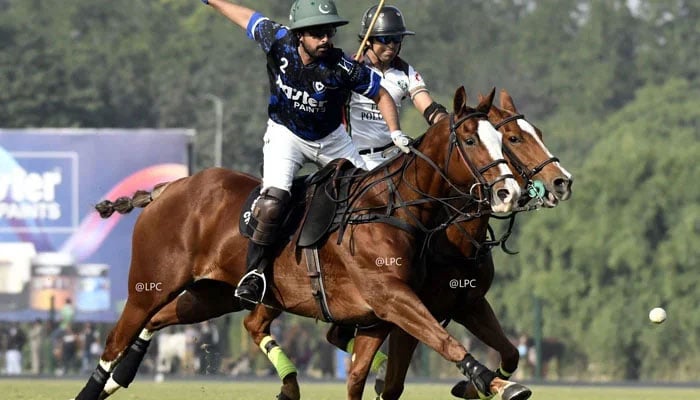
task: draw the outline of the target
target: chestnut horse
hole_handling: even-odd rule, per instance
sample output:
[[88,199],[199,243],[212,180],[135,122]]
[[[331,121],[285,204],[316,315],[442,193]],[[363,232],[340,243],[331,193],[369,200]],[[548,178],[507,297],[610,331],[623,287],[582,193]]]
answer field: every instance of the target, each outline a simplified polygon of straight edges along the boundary
[[[414,292],[425,275],[424,265],[414,261],[422,248],[421,237],[440,228],[446,222],[436,219],[458,192],[460,197],[488,206],[483,212],[509,212],[519,197],[520,190],[502,156],[500,135],[487,120],[494,92],[474,108],[467,106],[467,96],[462,86],[455,92],[454,114],[431,127],[409,154],[402,154],[381,168],[359,175],[350,185],[345,203],[354,225],[331,233],[318,254],[324,273],[323,282],[329,309],[335,321],[346,324],[383,327],[382,320],[396,325],[456,364],[461,372],[477,383],[483,393],[501,393],[505,400],[519,399],[520,385],[496,377],[471,356],[465,348],[436,321]],[[121,358],[144,349],[153,331],[169,323],[168,315],[191,313],[209,319],[240,308],[228,290],[210,291],[211,287],[236,285],[245,272],[246,238],[239,233],[238,220],[248,195],[261,182],[248,174],[220,169],[209,169],[189,177],[157,186],[152,192],[138,191],[133,197],[103,202],[95,206],[105,218],[115,211],[128,212],[135,207],[146,207],[136,221],[133,235],[128,297],[121,316],[108,336],[99,364],[76,399],[92,400],[108,396],[105,384]],[[263,300],[266,307],[259,306],[246,319],[246,328],[251,332],[265,332],[253,336],[254,342],[265,349],[271,359],[279,360],[280,350],[269,334],[269,323],[259,315],[266,310],[278,314],[283,311],[317,319],[325,316],[312,293],[305,265],[294,241],[281,243],[269,275],[271,286]],[[376,350],[374,336],[365,334],[371,344],[363,353],[358,350],[348,382],[348,399],[360,399],[371,358]],[[162,291],[138,292],[137,284],[159,282]],[[118,376],[110,376],[118,385],[127,386],[132,376]],[[403,262],[378,268],[379,258],[389,258]],[[155,315],[170,302],[170,310],[163,310],[162,319]],[[213,285],[197,284],[206,280],[220,282]],[[362,223],[376,217],[383,223]]]
[[[437,320],[454,320],[465,327],[484,343],[498,351],[501,357],[501,364],[497,372],[505,380],[518,368],[519,352],[505,334],[485,295],[489,289],[494,275],[494,267],[489,248],[483,245],[486,235],[489,217],[485,216],[452,225],[445,231],[445,235],[429,249],[430,273],[418,295]],[[556,206],[560,200],[568,200],[571,195],[572,175],[561,166],[544,145],[541,131],[528,122],[518,112],[509,94],[502,90],[500,96],[501,110],[494,106],[489,113],[489,119],[503,135],[504,150],[512,169],[518,172],[519,182],[532,186],[534,180],[541,182],[546,190],[541,196],[542,205],[550,208]],[[398,399],[403,390],[403,384],[417,341],[400,329],[394,329],[390,335],[386,377],[383,385],[376,385],[375,389],[383,400]],[[479,398],[473,386],[467,381],[462,381],[453,387],[452,394],[464,398]],[[339,347],[344,348],[343,335],[332,329],[327,337]]]

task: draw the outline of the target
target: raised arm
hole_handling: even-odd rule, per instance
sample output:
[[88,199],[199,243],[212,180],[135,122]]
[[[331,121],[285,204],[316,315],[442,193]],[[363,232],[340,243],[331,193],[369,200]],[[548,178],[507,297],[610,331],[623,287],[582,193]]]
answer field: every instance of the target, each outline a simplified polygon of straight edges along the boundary
[[249,8],[232,3],[226,0],[202,0],[203,3],[207,4],[236,24],[245,30],[246,29],[251,18],[255,11]]

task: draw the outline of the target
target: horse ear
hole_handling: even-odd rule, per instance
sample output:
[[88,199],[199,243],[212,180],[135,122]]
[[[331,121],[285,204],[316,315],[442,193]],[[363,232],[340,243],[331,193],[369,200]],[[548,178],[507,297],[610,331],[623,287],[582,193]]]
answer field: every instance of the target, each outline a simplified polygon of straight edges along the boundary
[[512,99],[512,98],[509,94],[505,89],[502,89],[500,93],[500,98],[501,108],[502,108],[513,113],[517,113],[517,111]]
[[453,105],[453,111],[455,115],[460,115],[461,111],[466,108],[467,98],[466,92],[464,86],[460,86],[456,91],[454,98]]
[[494,86],[489,94],[489,95],[483,98],[480,98],[479,105],[477,106],[477,110],[481,112],[488,113],[492,105],[494,97],[495,97],[495,88]]

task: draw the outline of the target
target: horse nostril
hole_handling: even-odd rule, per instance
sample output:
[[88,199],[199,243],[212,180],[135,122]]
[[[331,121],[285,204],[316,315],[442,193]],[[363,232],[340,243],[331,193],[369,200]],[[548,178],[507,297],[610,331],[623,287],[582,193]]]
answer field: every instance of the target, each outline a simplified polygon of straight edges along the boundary
[[558,178],[554,180],[554,183],[555,187],[560,189],[561,190],[569,190],[572,183],[573,182],[569,179],[565,178]]
[[499,189],[497,192],[497,194],[498,198],[502,201],[504,201],[509,198],[511,194],[509,190],[507,189]]

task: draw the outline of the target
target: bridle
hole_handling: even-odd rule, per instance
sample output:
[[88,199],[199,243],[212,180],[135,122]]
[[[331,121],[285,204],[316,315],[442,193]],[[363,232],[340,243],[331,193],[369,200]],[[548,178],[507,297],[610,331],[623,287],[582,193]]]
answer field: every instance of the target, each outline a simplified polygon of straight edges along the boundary
[[[503,153],[508,157],[511,162],[511,164],[516,171],[525,181],[528,186],[531,182],[533,177],[542,171],[549,163],[559,162],[558,157],[551,157],[545,160],[531,169],[512,151],[505,144],[502,148]],[[521,119],[525,119],[524,114],[514,114],[493,125],[496,130],[497,130],[509,123]]]
[[[347,202],[348,207],[341,213],[338,244],[342,239],[346,224],[360,224],[372,222],[379,222],[392,225],[423,239],[422,252],[432,235],[443,230],[458,219],[473,218],[488,214],[488,210],[482,210],[481,205],[488,202],[491,189],[496,183],[508,178],[515,178],[512,174],[500,176],[492,182],[488,182],[483,175],[488,170],[507,161],[503,158],[494,160],[479,169],[467,155],[467,151],[457,135],[457,129],[469,119],[478,118],[488,119],[488,114],[483,112],[472,112],[458,119],[451,113],[449,123],[449,133],[446,163],[443,167],[438,166],[434,161],[415,146],[410,147],[411,154],[404,158],[403,166],[390,173],[387,166],[383,177],[369,182],[362,182],[369,175],[361,176],[353,191],[344,198],[334,200],[339,203]],[[411,190],[420,195],[420,199],[408,200],[402,199],[396,186],[391,179],[395,176],[403,174],[411,163],[419,158],[431,167],[446,183],[454,194],[447,197],[437,198],[412,185],[408,186]],[[412,223],[393,216],[395,210],[418,205],[423,203],[439,203],[448,210],[446,218],[436,222],[435,226],[425,226],[413,212],[407,210],[407,217]],[[463,164],[472,172],[475,182],[467,192],[447,175],[450,161],[456,148]],[[353,203],[359,199],[372,188],[384,181],[388,186],[388,203],[378,207],[354,207]],[[466,211],[467,205],[479,204],[478,210],[471,212]],[[480,187],[487,196],[482,197],[474,196]],[[455,200],[466,201],[460,206],[456,206],[451,202]],[[406,181],[401,178],[406,185]]]
[[[544,188],[541,182],[533,182],[533,178],[545,168],[549,163],[559,162],[558,157],[549,157],[531,169],[505,144],[502,148],[503,153],[507,156],[513,169],[524,179],[526,192],[530,198],[541,198],[544,194]],[[500,246],[506,254],[518,254],[507,248],[507,241],[511,235],[515,220],[515,216],[517,212],[533,210],[538,206],[530,207],[522,204],[517,211],[513,212],[506,216],[491,215],[491,217],[498,219],[508,219],[509,221],[506,231],[497,240],[491,224],[487,227],[489,235],[493,239],[479,243],[470,236],[459,223],[472,219],[463,217],[455,220],[456,225],[471,242],[476,250],[476,257],[484,251],[488,252],[493,247]],[[494,124],[494,128],[498,130],[509,123],[521,119],[525,119],[524,114],[513,114]],[[523,202],[528,202],[529,199]]]
[[[448,150],[444,173],[448,176],[449,161],[456,146],[459,155],[462,161],[471,172],[477,182],[469,190],[469,194],[480,202],[487,202],[491,191],[492,187],[499,182],[509,178],[514,178],[513,174],[506,174],[500,176],[490,183],[485,178],[483,174],[490,169],[502,164],[508,164],[504,158],[497,159],[486,165],[480,168],[475,166],[473,160],[467,156],[463,141],[459,140],[456,130],[466,121],[473,118],[481,118],[488,119],[488,115],[483,112],[472,112],[455,121],[455,115],[451,113],[449,118],[450,124],[450,138],[448,142]],[[482,188],[486,197],[480,199],[475,193],[480,188]]]

